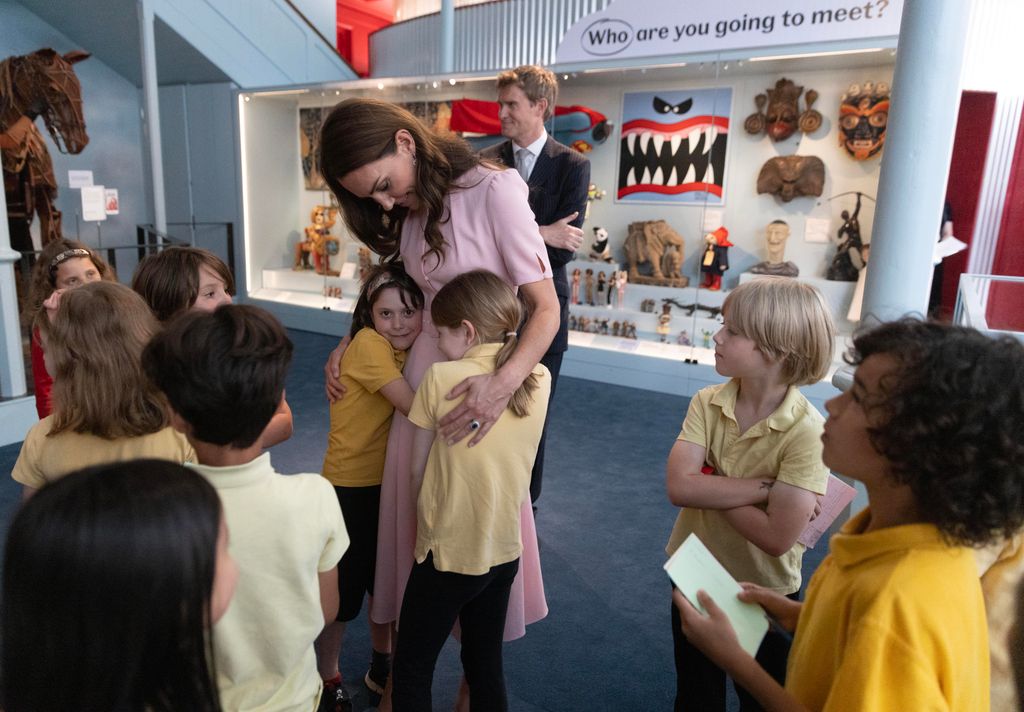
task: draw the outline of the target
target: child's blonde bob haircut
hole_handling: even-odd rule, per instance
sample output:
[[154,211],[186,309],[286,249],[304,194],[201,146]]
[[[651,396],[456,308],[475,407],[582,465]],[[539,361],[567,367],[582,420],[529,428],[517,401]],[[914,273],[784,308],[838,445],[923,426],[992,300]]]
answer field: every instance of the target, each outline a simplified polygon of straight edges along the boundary
[[819,290],[791,278],[764,276],[742,284],[728,294],[723,305],[723,315],[729,327],[738,334],[752,340],[766,357],[782,364],[781,376],[787,384],[797,386],[814,383],[824,378],[832,361],[836,330],[830,311]]

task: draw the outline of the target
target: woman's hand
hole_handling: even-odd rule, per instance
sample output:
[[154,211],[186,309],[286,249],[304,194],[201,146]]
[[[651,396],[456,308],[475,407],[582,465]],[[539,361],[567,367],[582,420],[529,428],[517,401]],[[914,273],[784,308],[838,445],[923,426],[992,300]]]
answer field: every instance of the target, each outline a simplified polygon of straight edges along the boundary
[[339,400],[344,396],[346,389],[340,380],[340,365],[342,357],[347,347],[351,341],[351,337],[347,335],[339,342],[339,344],[330,354],[324,368],[325,380],[325,388],[328,401],[332,404]]
[[732,674],[731,669],[750,657],[742,648],[731,623],[726,615],[704,590],[697,591],[698,602],[707,610],[707,615],[700,613],[682,594],[678,589],[673,589],[672,595],[675,604],[680,614],[682,631],[688,640],[727,673]]
[[785,630],[791,633],[795,631],[803,603],[791,599],[779,593],[752,583],[741,582],[742,591],[737,597],[742,601],[761,605],[774,620]]
[[507,407],[515,388],[504,383],[499,373],[469,377],[454,387],[445,397],[450,401],[465,394],[463,401],[445,416],[439,423],[441,436],[450,444],[454,444],[475,433],[468,446],[472,447],[484,437]]

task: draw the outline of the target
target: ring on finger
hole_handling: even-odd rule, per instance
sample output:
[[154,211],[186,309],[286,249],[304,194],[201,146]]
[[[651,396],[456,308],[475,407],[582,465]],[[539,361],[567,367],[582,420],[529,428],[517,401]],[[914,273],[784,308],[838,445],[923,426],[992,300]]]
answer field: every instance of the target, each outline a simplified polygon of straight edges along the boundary
[[474,431],[478,430],[481,426],[481,425],[480,421],[474,419],[470,421],[469,425],[470,429]]

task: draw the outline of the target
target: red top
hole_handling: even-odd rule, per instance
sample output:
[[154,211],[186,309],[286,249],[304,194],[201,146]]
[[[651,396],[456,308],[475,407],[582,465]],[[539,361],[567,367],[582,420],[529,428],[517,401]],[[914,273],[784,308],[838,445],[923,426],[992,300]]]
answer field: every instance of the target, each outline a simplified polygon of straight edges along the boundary
[[45,366],[43,351],[39,339],[38,329],[33,329],[31,343],[31,364],[33,376],[37,412],[40,419],[49,415],[52,411],[51,393],[53,381]]

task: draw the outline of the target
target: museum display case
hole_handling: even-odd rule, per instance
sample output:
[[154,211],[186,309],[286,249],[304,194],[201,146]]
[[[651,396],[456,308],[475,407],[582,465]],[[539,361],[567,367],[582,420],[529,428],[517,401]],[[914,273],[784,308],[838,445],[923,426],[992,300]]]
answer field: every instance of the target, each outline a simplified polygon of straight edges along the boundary
[[[566,273],[577,273],[566,372],[634,370],[643,378],[670,378],[679,364],[707,367],[691,372],[715,381],[711,335],[720,327],[722,302],[732,287],[763,274],[784,274],[819,287],[832,309],[840,334],[836,362],[859,319],[859,298],[871,234],[895,52],[894,38],[863,48],[835,44],[783,54],[705,55],[657,65],[559,70],[559,108],[547,129],[555,138],[584,152],[591,164],[591,186],[582,245]],[[359,269],[371,257],[349,234],[315,165],[317,127],[333,105],[348,97],[369,96],[403,104],[437,130],[457,130],[479,149],[502,140],[488,112],[496,115],[494,75],[371,80],[238,93],[247,297],[274,311],[292,326],[344,334],[359,285]],[[632,377],[608,377],[609,382],[633,383]],[[681,390],[692,393],[699,380]]]

